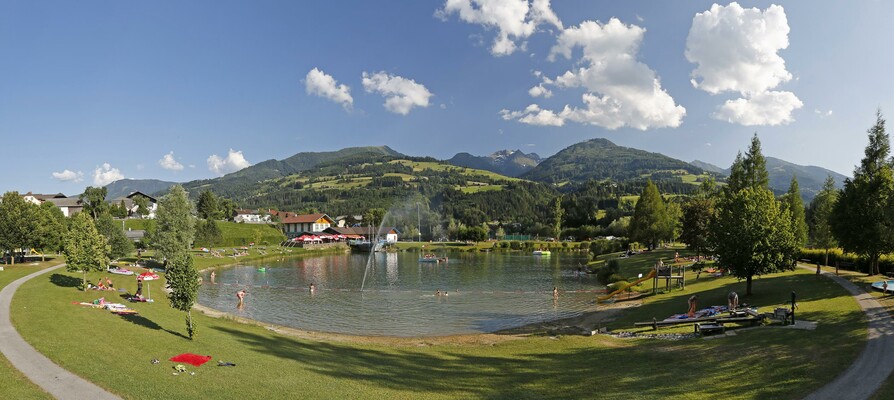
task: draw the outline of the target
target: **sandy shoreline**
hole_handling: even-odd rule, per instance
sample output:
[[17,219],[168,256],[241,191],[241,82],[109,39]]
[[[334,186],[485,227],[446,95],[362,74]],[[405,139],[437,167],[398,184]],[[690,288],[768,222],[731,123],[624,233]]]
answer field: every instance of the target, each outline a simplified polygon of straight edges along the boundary
[[626,309],[641,306],[641,300],[631,300],[622,302],[600,305],[594,310],[588,311],[579,316],[530,324],[514,328],[505,329],[492,333],[485,333],[460,335],[420,337],[371,336],[353,335],[305,330],[254,320],[214,309],[196,303],[193,309],[213,318],[222,318],[245,324],[259,326],[285,336],[318,341],[341,342],[410,346],[422,346],[447,344],[472,345],[490,345],[507,341],[521,339],[531,335],[564,333],[575,334],[597,330],[614,319]]

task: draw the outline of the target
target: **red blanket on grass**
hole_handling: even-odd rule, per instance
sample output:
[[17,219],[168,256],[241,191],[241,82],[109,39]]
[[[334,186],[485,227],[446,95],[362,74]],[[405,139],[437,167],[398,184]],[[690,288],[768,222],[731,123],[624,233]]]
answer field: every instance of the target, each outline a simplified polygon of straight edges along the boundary
[[213,357],[209,356],[203,356],[190,353],[185,353],[173,357],[168,360],[175,362],[187,363],[198,367],[207,362]]

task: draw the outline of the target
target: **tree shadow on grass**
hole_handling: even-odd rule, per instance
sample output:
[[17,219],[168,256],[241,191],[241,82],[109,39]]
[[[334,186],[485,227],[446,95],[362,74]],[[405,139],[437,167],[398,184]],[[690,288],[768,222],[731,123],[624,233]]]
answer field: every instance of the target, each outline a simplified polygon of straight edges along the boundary
[[182,338],[189,339],[189,337],[182,334],[182,333],[166,329],[161,326],[155,322],[149,319],[144,317],[137,314],[118,314],[124,320],[130,322],[139,326],[154,330],[162,330],[173,335],[178,336]]
[[58,286],[63,287],[79,287],[82,283],[82,279],[66,275],[54,273],[49,278],[50,282]]

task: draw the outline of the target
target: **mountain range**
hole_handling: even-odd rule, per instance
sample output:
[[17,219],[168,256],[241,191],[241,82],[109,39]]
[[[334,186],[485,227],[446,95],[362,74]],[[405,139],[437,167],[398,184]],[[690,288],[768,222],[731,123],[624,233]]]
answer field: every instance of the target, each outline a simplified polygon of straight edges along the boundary
[[[259,188],[261,182],[280,181],[285,184],[284,178],[316,169],[323,168],[335,175],[344,170],[368,163],[402,160],[424,161],[432,165],[464,167],[551,185],[557,187],[573,187],[591,180],[610,179],[617,182],[689,175],[688,183],[695,183],[707,173],[722,177],[727,176],[730,170],[697,160],[689,163],[661,154],[617,145],[606,139],[597,138],[572,145],[545,159],[534,153],[525,153],[519,150],[501,150],[486,156],[475,156],[468,153],[459,153],[444,162],[428,157],[410,157],[385,146],[352,147],[330,152],[302,152],[282,160],[268,160],[218,178],[198,180],[183,183],[184,187],[195,195],[204,190],[211,190],[220,195],[238,200],[263,194]],[[792,176],[797,176],[804,199],[810,201],[820,189],[826,177],[831,175],[836,182],[836,186],[841,187],[844,175],[820,167],[799,165],[771,157],[766,157],[771,189],[778,194],[787,191]],[[139,180],[125,179],[107,185],[109,199],[124,196],[134,191],[141,191],[148,194],[159,194],[175,183],[151,179]]]

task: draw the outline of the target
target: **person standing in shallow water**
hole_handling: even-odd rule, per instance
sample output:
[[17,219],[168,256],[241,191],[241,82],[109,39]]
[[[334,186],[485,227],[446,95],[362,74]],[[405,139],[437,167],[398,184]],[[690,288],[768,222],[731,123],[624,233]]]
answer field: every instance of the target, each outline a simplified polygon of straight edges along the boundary
[[553,298],[554,300],[558,300],[559,296],[559,293],[557,287],[554,287],[553,292]]
[[244,307],[244,299],[246,292],[244,289],[239,291],[235,294],[238,300],[237,308],[241,308]]

